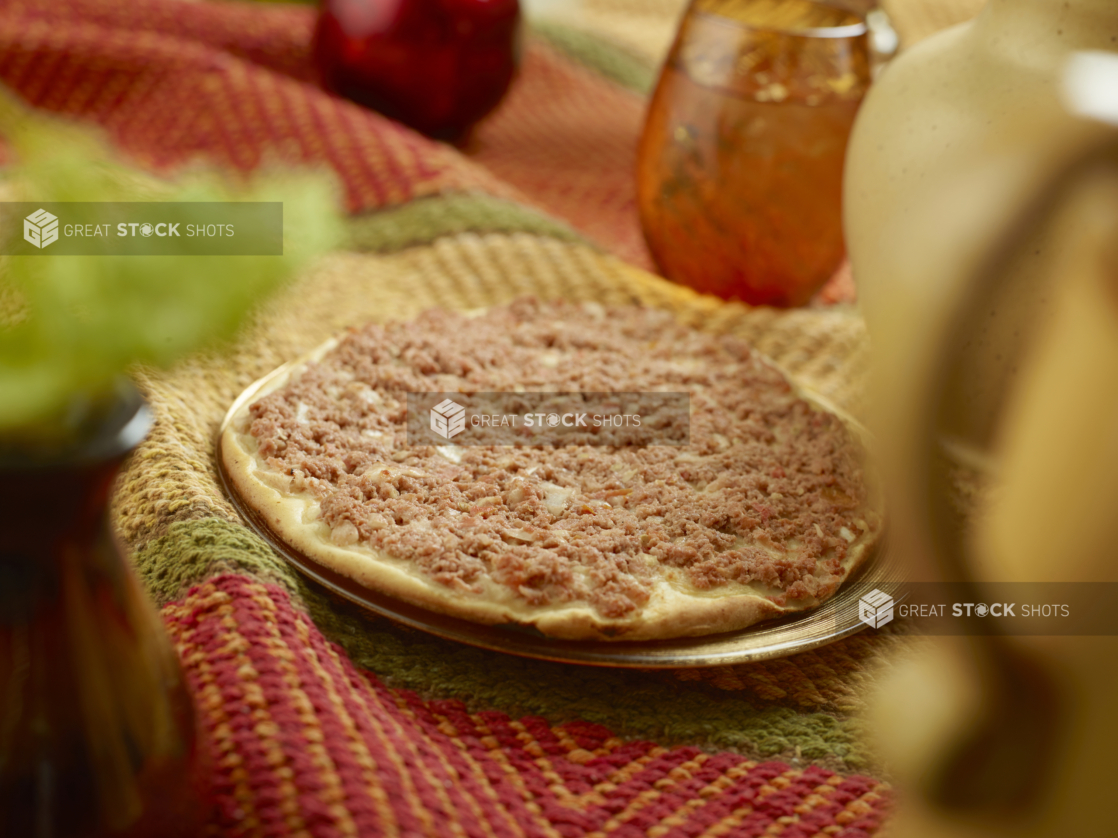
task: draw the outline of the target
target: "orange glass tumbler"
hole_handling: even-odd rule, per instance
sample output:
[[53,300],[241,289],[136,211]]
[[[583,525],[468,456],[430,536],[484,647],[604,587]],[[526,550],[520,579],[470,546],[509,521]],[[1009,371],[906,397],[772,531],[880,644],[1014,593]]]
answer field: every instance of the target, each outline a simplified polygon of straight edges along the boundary
[[664,276],[703,292],[758,305],[793,306],[806,303],[836,271],[844,257],[841,211],[842,174],[849,132],[871,77],[870,46],[865,21],[850,10],[810,0],[691,0],[649,106],[638,158],[638,202],[644,236]]

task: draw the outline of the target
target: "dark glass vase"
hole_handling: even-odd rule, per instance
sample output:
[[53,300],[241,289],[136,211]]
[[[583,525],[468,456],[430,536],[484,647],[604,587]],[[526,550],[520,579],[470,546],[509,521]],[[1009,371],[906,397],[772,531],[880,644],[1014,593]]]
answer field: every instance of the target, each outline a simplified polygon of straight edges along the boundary
[[157,611],[144,594],[107,525],[107,506],[112,480],[121,461],[146,433],[151,416],[138,395],[131,391],[115,401],[67,450],[8,442],[0,447],[0,837],[24,838],[195,836],[208,814],[206,749],[200,739],[190,695]]

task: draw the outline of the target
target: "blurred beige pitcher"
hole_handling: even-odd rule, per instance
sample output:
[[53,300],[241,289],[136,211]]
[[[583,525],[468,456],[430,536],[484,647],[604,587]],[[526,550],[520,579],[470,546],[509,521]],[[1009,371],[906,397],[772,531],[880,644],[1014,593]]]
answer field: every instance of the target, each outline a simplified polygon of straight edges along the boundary
[[870,80],[870,48],[867,27],[860,15],[836,6],[802,0],[691,0],[649,108],[638,157],[638,201],[643,231],[653,256],[667,277],[705,292],[750,303],[786,306],[804,304],[834,273],[844,258],[841,212],[842,171],[850,128]]
[[[978,18],[922,42],[888,66],[865,101],[851,137],[844,198],[845,224],[855,283],[874,349],[874,429],[880,437],[881,466],[892,478],[891,518],[900,523],[918,490],[912,460],[927,430],[926,396],[951,337],[948,333],[972,285],[1025,206],[1079,155],[1105,139],[1112,129],[1072,113],[1063,92],[1068,61],[1077,49],[1118,49],[1118,4],[1108,0],[991,0]],[[952,450],[979,455],[992,443],[1001,400],[1017,383],[1034,325],[1051,313],[1054,297],[1046,292],[1060,243],[1051,225],[1033,230],[1032,246],[1019,248],[1005,269],[1013,275],[967,354],[970,373],[954,382],[950,394],[958,406],[943,431]]]
[[[1118,519],[1112,514],[1118,470],[1118,223],[1118,133],[1088,117],[1092,95],[1118,89],[1118,56],[1105,57],[1098,72],[1079,73],[1085,57],[1075,51],[1118,49],[1118,5],[1110,0],[990,0],[977,19],[922,42],[887,68],[865,103],[852,136],[845,192],[846,228],[854,276],[874,350],[874,418],[880,465],[888,480],[891,541],[917,578],[967,584],[978,598],[1001,582],[1118,582]],[[896,831],[906,836],[1101,835],[1114,831],[1109,801],[1118,725],[1111,706],[1118,679],[1112,665],[1118,646],[1114,637],[993,637],[938,638],[929,652],[890,677],[876,711],[883,753],[907,788],[907,808]],[[974,490],[965,501],[955,494],[963,485]]]

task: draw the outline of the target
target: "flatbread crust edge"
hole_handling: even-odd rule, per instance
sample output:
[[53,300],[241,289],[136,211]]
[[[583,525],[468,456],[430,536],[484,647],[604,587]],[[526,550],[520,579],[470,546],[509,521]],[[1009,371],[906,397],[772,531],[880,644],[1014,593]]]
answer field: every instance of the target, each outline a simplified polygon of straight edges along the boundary
[[[408,568],[406,561],[360,544],[342,548],[328,541],[329,529],[309,515],[317,503],[306,496],[286,495],[257,476],[258,471],[268,473],[244,443],[248,431],[242,433],[251,403],[284,385],[310,361],[320,359],[339,343],[335,337],[270,376],[264,385],[232,407],[218,444],[227,479],[244,504],[255,511],[270,532],[306,557],[370,589],[438,613],[487,625],[511,623],[532,626],[547,636],[567,640],[604,640],[641,641],[705,635],[739,630],[768,619],[808,610],[825,601],[811,598],[780,607],[768,595],[742,585],[734,586],[741,593],[694,595],[683,592],[666,581],[658,580],[646,605],[630,617],[620,621],[603,618],[586,605],[568,604],[533,606],[505,597],[489,600],[454,591]],[[880,536],[881,526],[864,531],[849,546],[839,587],[871,554]],[[820,410],[835,414],[858,439],[866,440],[866,431],[861,425],[814,393],[806,392],[781,370],[800,396]],[[878,508],[873,480],[869,508]]]

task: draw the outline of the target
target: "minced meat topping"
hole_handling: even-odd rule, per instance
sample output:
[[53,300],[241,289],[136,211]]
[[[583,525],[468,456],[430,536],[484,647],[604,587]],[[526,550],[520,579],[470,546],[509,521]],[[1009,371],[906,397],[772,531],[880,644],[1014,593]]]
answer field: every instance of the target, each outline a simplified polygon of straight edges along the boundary
[[[336,348],[285,386],[252,404],[250,432],[259,444],[258,454],[285,490],[314,496],[336,545],[362,544],[413,563],[421,573],[453,590],[479,593],[489,579],[531,604],[589,603],[605,618],[625,618],[647,603],[655,576],[669,576],[679,588],[701,595],[738,582],[762,587],[777,601],[829,596],[840,582],[848,545],[878,521],[865,507],[867,494],[858,445],[841,421],[798,398],[784,377],[736,337],[708,335],[686,328],[662,311],[522,300],[475,317],[435,309],[410,322],[367,326],[346,336]],[[408,446],[405,430],[407,392],[505,392],[514,389],[595,392],[679,391],[691,393],[690,442],[685,446],[470,447]]]

